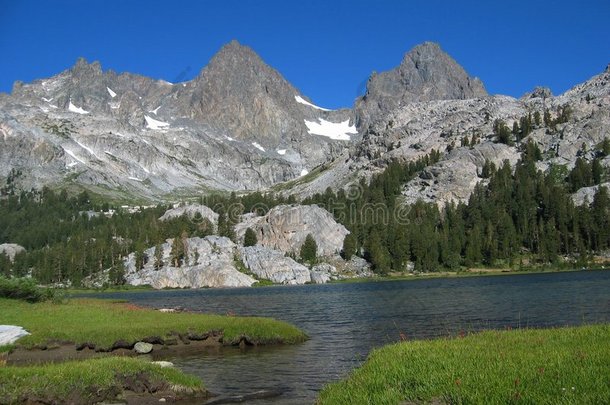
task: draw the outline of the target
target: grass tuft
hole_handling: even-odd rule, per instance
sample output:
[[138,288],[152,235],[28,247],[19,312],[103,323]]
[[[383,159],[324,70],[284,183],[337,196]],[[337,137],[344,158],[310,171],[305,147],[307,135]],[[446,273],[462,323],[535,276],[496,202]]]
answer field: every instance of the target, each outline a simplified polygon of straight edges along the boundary
[[100,348],[110,348],[112,344],[120,340],[135,342],[146,337],[155,336],[166,337],[176,334],[190,332],[200,334],[212,331],[222,331],[224,342],[229,344],[238,342],[242,336],[247,336],[251,342],[261,344],[285,343],[289,344],[303,342],[307,337],[301,330],[287,323],[268,318],[223,316],[192,313],[164,313],[151,309],[146,309],[127,303],[121,303],[92,299],[70,299],[63,303],[30,303],[14,300],[0,299],[0,324],[9,324],[23,327],[32,334],[19,339],[18,344],[26,347],[30,347],[54,341],[79,343],[91,343]]
[[610,403],[610,325],[593,325],[581,327],[533,330],[490,331],[453,339],[440,339],[428,341],[413,341],[398,343],[373,351],[363,366],[353,372],[346,380],[326,386],[318,398],[318,404],[389,404],[412,403],[482,404],[501,403],[561,404]]
[[22,403],[30,400],[57,401],[56,403],[75,401],[79,403],[90,403],[113,399],[123,391],[125,378],[137,378],[145,376],[150,384],[176,392],[180,391],[195,394],[205,394],[202,382],[196,377],[187,375],[174,368],[164,368],[141,359],[125,357],[109,357],[106,358],[48,364],[36,366],[22,367],[14,366],[0,367],[0,403]]

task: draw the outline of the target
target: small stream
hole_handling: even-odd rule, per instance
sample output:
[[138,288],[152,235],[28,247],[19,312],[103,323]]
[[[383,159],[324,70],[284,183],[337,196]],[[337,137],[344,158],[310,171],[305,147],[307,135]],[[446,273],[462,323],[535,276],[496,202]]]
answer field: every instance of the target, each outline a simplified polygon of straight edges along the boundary
[[583,271],[558,273],[382,282],[371,282],[319,285],[262,287],[258,288],[155,291],[102,294],[102,297],[127,299],[136,304],[158,308],[177,307],[208,313],[247,315],[272,317],[292,323],[305,330],[312,339],[300,345],[255,348],[246,350],[230,348],[182,355],[168,359],[186,372],[200,376],[209,390],[222,396],[247,394],[260,390],[278,391],[283,393],[277,397],[247,402],[254,404],[311,404],[326,383],[340,379],[364,361],[371,349],[400,340],[401,335],[411,339],[430,338],[486,329],[575,325],[586,323],[610,322],[610,271]]

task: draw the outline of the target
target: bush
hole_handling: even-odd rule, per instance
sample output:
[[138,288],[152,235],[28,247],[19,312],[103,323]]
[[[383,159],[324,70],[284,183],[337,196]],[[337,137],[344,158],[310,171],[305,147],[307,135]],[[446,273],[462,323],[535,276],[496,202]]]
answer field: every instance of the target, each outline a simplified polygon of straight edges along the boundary
[[0,276],[0,298],[18,299],[33,303],[54,299],[54,291],[51,289],[37,286],[35,280],[30,278],[8,278]]

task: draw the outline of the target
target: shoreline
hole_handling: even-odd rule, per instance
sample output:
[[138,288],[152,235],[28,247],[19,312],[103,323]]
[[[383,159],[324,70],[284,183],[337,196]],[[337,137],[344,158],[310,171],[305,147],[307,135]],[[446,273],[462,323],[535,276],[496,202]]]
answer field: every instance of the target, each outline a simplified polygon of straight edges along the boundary
[[[573,268],[559,269],[555,268],[547,269],[517,270],[512,269],[482,268],[475,268],[457,272],[453,272],[447,271],[415,274],[411,273],[401,274],[396,272],[392,275],[367,277],[358,277],[332,280],[324,284],[315,284],[307,283],[301,285],[320,285],[377,282],[408,281],[435,279],[445,279],[479,277],[498,276],[530,275],[541,274],[564,273],[571,273],[587,271],[603,271],[610,270],[610,267],[602,267]],[[85,297],[90,295],[120,293],[157,292],[169,291],[212,290],[216,291],[219,290],[279,287],[294,287],[295,285],[272,284],[258,287],[237,287],[215,288],[172,288],[156,289],[146,286],[137,286],[121,288],[95,289],[78,288],[56,289],[65,293],[67,297]]]

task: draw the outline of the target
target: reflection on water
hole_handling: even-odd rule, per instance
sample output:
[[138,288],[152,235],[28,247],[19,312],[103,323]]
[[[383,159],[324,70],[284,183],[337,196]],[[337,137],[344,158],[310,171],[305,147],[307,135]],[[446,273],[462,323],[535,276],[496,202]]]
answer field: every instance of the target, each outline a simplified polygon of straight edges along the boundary
[[311,404],[324,384],[341,378],[364,360],[372,348],[400,340],[401,334],[409,339],[453,335],[463,331],[528,327],[575,325],[585,323],[610,322],[610,271],[589,271],[585,272],[387,282],[250,288],[239,289],[164,291],[108,294],[104,296],[125,298],[135,303],[158,308],[180,306],[191,310],[209,313],[267,316],[287,321],[305,330],[312,339],[301,345],[251,349],[244,351],[232,348],[199,353],[186,354],[170,359],[186,372],[200,376],[210,391],[224,395],[242,394],[264,389],[285,391],[279,398],[247,402],[255,404]]

